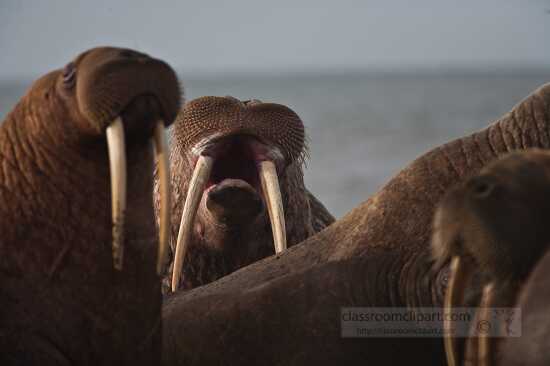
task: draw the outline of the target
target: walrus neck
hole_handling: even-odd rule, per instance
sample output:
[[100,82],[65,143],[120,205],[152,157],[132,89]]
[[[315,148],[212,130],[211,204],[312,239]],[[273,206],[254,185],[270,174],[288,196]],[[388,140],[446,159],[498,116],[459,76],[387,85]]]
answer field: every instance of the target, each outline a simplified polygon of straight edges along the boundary
[[206,238],[196,238],[190,246],[185,262],[182,288],[186,290],[205,285],[209,283],[217,280],[237,270],[261,259],[274,254],[274,248],[271,238],[265,233],[256,241],[251,237],[238,236],[232,233],[223,244],[223,248],[216,248],[211,246],[211,243],[206,241]]
[[[26,191],[29,195],[36,193],[37,187],[54,187],[58,191],[71,192],[66,178],[82,170],[79,162],[74,160],[79,156],[70,146],[64,143],[65,137],[56,130],[56,126],[67,124],[63,117],[67,115],[64,107],[49,97],[38,101],[32,101],[32,90],[27,97],[23,98],[7,116],[0,129],[0,158],[3,168],[1,172],[3,185],[7,192]],[[27,209],[19,213],[24,214],[40,208],[35,205],[40,205],[42,201],[30,198],[26,205]],[[87,183],[94,184],[94,174],[86,174]],[[53,112],[53,108],[57,108],[58,113]],[[9,205],[3,205],[5,209]]]
[[6,118],[5,124],[12,124],[20,130],[22,137],[26,137],[34,142],[37,140],[45,144],[67,147],[75,147],[81,143],[82,138],[80,130],[81,126],[74,121],[79,118],[78,106],[66,105],[71,102],[64,99],[56,93],[54,84],[46,88],[41,88],[38,90],[31,89],[19,102]]

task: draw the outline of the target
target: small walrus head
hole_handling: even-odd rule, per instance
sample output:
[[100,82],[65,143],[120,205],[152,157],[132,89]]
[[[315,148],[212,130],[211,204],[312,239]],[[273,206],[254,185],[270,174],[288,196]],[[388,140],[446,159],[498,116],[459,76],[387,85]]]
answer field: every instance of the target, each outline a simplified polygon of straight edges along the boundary
[[[98,140],[106,138],[108,147],[111,173],[113,228],[113,251],[114,267],[122,268],[122,247],[124,240],[124,219],[126,207],[126,161],[125,134],[130,144],[140,144],[152,138],[159,156],[167,156],[164,128],[171,124],[180,108],[181,102],[181,90],[176,75],[170,66],[164,62],[133,50],[107,47],[93,48],[81,54],[63,68],[53,71],[36,81],[18,108],[23,110],[30,124],[27,133],[37,135],[37,140],[52,142],[59,146],[74,147],[83,153]],[[166,207],[169,198],[166,190],[163,200]],[[159,258],[158,271],[165,252],[164,248]],[[161,231],[168,231],[166,220],[161,227]],[[169,169],[166,160],[160,168]],[[163,237],[161,246],[167,246],[166,241]],[[50,121],[46,126],[42,121]]]
[[[450,278],[445,297],[445,311],[451,312],[452,308],[464,306],[467,292],[477,294],[480,286],[475,281],[485,283],[477,316],[478,323],[489,316],[485,309],[491,306],[511,306],[514,302],[518,287],[527,277],[550,244],[550,226],[547,221],[550,216],[550,152],[538,149],[519,152],[513,152],[486,166],[481,172],[447,194],[438,207],[434,217],[432,248],[436,269],[451,261]],[[478,358],[483,365],[489,355],[487,337],[483,337],[477,345],[474,337],[466,342],[466,359]],[[456,362],[459,358],[454,340],[447,336],[445,344],[449,362]],[[475,285],[467,291],[469,283]]]
[[[175,212],[181,213],[181,222],[176,246],[172,283],[172,290],[178,288],[185,258],[185,287],[192,287],[209,282],[240,267],[271,254],[286,249],[288,240],[292,245],[306,238],[312,230],[308,222],[310,213],[303,180],[302,166],[307,153],[304,126],[299,116],[286,106],[272,103],[263,103],[257,100],[241,101],[231,97],[201,97],[188,103],[177,118],[173,128],[172,170],[176,176],[172,182],[177,196],[176,205],[181,201],[181,190],[185,191],[184,207],[176,207]],[[202,262],[201,268],[196,268],[193,263]]]
[[529,151],[511,153],[484,168],[480,173],[449,193],[441,203],[434,217],[434,233],[432,247],[436,259],[440,265],[455,255],[460,255],[470,259],[492,277],[502,280],[515,279],[524,279],[550,241],[550,227],[547,223],[550,212],[550,153],[540,150],[534,149]]

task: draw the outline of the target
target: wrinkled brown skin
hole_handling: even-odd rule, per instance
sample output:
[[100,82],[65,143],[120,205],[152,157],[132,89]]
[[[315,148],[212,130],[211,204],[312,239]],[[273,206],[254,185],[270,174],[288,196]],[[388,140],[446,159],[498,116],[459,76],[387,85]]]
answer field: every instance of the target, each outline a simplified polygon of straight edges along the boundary
[[340,361],[382,364],[444,364],[443,341],[439,338],[409,339],[341,339],[339,315],[341,306],[441,306],[448,269],[447,263],[437,272],[433,272],[429,245],[432,233],[431,227],[435,206],[449,188],[477,173],[482,167],[496,158],[515,149],[550,146],[550,86],[544,86],[536,91],[499,120],[480,132],[437,147],[417,159],[392,179],[376,194],[325,230],[280,255],[262,260],[206,286],[168,297],[163,306],[163,362],[167,365],[189,364],[250,363],[260,360],[264,364],[333,364]]
[[[511,307],[516,304],[517,296],[536,263],[543,255],[550,244],[550,227],[547,222],[550,215],[550,151],[530,148],[530,150],[511,153],[488,165],[478,174],[448,193],[437,209],[434,222],[434,238],[432,243],[436,264],[448,262],[452,256],[460,256],[466,264],[481,276],[483,284],[493,282],[495,296],[491,307]],[[493,339],[492,359],[498,364],[503,343],[507,340]],[[475,342],[470,342],[464,351],[465,359],[476,358]],[[525,333],[533,333],[534,327],[523,327]],[[480,287],[480,283],[471,283],[470,287]]]
[[[257,100],[243,102],[231,97],[202,97],[187,103],[174,122],[170,157],[173,195],[172,202],[172,230],[170,240],[170,263],[163,281],[163,292],[170,292],[173,261],[182,212],[196,157],[191,151],[196,143],[215,136],[219,138],[244,135],[255,137],[282,150],[285,163],[284,168],[277,170],[285,214],[288,247],[293,246],[325,228],[335,220],[320,202],[304,186],[302,165],[306,150],[304,142],[303,124],[297,115],[286,106],[270,103],[263,103]],[[243,194],[238,198],[239,191],[226,194],[227,207],[221,208],[226,215],[241,216],[233,222],[221,222],[207,206],[207,194],[203,196],[195,221],[195,228],[184,263],[180,289],[188,290],[211,282],[263,258],[275,254],[270,220],[264,201],[258,214],[250,214],[260,195]],[[159,206],[158,183],[155,190],[155,207],[158,215]]]
[[[150,139],[155,121],[160,117],[169,125],[179,109],[181,96],[177,79],[172,69],[163,62],[130,50],[111,48],[97,48],[82,54],[63,70],[54,71],[37,80],[0,126],[0,328],[0,365],[54,365],[157,364],[160,359],[160,311],[161,303],[160,280],[156,273],[157,239],[152,201],[152,178],[153,157]],[[105,129],[118,114],[122,116],[126,133],[128,185],[124,266],[122,271],[114,270],[111,245],[111,195],[109,166]],[[73,82],[63,83],[63,74]]]

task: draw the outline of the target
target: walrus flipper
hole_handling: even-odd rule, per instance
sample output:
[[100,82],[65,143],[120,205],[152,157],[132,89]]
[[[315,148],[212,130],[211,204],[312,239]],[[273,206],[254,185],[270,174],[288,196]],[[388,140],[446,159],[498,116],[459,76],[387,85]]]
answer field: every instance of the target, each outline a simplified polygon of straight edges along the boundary
[[312,225],[315,232],[319,232],[331,224],[335,221],[334,217],[326,208],[310,191],[306,189],[307,194],[312,215]]

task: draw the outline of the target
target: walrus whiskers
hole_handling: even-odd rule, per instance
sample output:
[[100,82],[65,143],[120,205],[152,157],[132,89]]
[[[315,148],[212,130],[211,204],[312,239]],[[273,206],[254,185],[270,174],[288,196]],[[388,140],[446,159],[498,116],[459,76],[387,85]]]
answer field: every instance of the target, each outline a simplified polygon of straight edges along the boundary
[[124,244],[124,226],[127,196],[127,172],[126,159],[125,140],[123,123],[121,118],[117,117],[110,126],[107,127],[106,132],[110,165],[111,185],[112,213],[112,251],[114,268],[121,271],[123,266]]
[[275,250],[277,254],[283,251],[287,248],[284,210],[281,195],[279,183],[276,168],[274,163],[270,161],[262,161],[259,165],[259,173],[261,180],[262,188],[266,202],[271,223],[273,235]]
[[206,184],[210,176],[214,159],[208,156],[201,155],[197,162],[191,179],[184,206],[176,245],[174,264],[171,287],[173,292],[177,289],[180,278],[186,251],[187,251],[195,216]]
[[168,153],[168,144],[164,125],[163,121],[158,121],[155,127],[153,139],[155,153],[159,174],[159,183],[161,200],[160,209],[159,246],[158,250],[157,269],[157,274],[161,274],[165,263],[168,252],[168,244],[171,222],[170,218],[171,200],[171,194],[170,171]]

